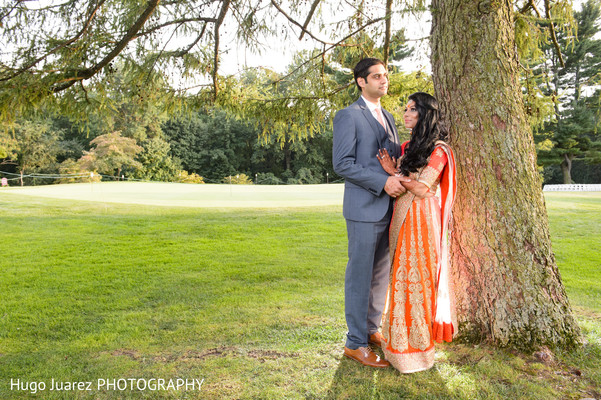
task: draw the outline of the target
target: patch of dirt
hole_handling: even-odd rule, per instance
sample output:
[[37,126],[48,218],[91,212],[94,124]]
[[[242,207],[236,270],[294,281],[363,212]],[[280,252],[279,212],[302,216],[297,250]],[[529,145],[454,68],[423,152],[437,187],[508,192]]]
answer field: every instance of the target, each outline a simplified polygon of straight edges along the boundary
[[266,360],[273,360],[281,358],[298,357],[298,353],[288,353],[280,352],[272,350],[252,350],[247,353],[248,357],[252,358],[257,359],[261,362],[263,362]]
[[260,349],[246,350],[240,348],[224,346],[209,349],[202,351],[187,351],[181,354],[142,355],[135,350],[123,349],[118,349],[111,352],[111,356],[122,356],[127,357],[133,360],[148,359],[155,362],[169,362],[195,360],[203,360],[212,357],[247,357],[257,359],[262,362],[266,360],[273,360],[283,358],[298,357],[299,353],[290,353],[280,352],[273,350],[264,350]]
[[201,360],[211,357],[224,357],[231,353],[236,352],[236,348],[234,347],[221,346],[217,348],[213,348],[198,352],[196,351],[188,351],[178,356],[175,356],[174,359],[181,360],[190,360],[194,359]]
[[134,350],[124,349],[117,349],[112,352],[111,351],[111,355],[116,356],[125,356],[130,358],[134,360],[137,360],[141,358],[141,357],[138,352]]

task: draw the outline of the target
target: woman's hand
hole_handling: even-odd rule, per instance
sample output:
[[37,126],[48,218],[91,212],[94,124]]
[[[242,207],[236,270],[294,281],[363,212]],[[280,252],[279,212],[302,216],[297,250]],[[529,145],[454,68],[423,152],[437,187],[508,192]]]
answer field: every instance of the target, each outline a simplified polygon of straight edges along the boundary
[[429,188],[424,184],[414,180],[407,182],[402,182],[402,184],[406,190],[414,194],[417,200],[432,197],[436,194],[430,192]]
[[377,157],[382,167],[389,175],[393,176],[397,174],[397,161],[395,157],[390,157],[390,156],[386,149],[379,149]]

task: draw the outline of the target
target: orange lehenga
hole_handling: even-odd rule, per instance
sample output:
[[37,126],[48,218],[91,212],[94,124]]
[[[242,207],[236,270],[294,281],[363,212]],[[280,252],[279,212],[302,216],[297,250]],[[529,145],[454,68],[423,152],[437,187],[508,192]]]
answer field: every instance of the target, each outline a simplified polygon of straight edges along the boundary
[[448,256],[448,229],[451,208],[455,197],[455,165],[452,151],[446,143],[438,141],[429,162],[422,170],[410,175],[411,178],[423,183],[434,193],[440,188],[440,197],[418,199],[412,194],[408,192],[397,198],[390,228],[390,249],[392,265],[386,305],[382,319],[382,333],[386,341],[383,348],[386,359],[401,372],[408,373],[429,369],[434,365],[434,341],[452,341],[453,331],[449,285]]

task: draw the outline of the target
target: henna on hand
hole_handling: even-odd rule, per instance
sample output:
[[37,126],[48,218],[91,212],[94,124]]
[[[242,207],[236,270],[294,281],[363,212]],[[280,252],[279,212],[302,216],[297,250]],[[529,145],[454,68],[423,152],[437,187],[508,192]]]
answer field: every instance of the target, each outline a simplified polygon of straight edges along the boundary
[[391,157],[386,149],[379,149],[378,154],[376,155],[383,169],[391,176],[397,174],[397,170],[396,167],[397,161],[395,157]]

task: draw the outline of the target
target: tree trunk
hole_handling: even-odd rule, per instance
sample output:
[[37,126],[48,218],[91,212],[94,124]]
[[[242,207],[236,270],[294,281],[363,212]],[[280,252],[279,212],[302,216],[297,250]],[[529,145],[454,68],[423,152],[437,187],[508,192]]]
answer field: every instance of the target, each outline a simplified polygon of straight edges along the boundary
[[458,188],[453,218],[452,251],[452,277],[460,338],[525,349],[541,345],[572,345],[579,342],[580,330],[573,317],[551,247],[546,210],[541,188],[542,183],[536,169],[536,152],[523,106],[514,36],[511,2],[487,1],[432,0],[432,62],[435,91],[450,129],[450,141],[456,156],[458,172]]
[[554,103],[554,109],[557,121],[557,125],[556,132],[559,128],[559,125],[561,121],[561,116],[559,108],[560,101],[558,100],[560,84],[559,79],[559,61],[553,58],[553,71],[554,89],[553,93]]
[[564,159],[561,164],[560,164],[563,176],[563,183],[566,184],[572,184],[573,182],[571,176],[572,158],[568,154],[564,154]]
[[287,171],[291,170],[292,152],[290,148],[290,142],[286,140],[284,143],[284,147],[283,148],[284,154],[285,170]]
[[580,98],[581,91],[580,82],[580,67],[578,63],[575,67],[574,80],[574,90],[575,88],[574,95],[574,100],[573,107],[575,108]]

